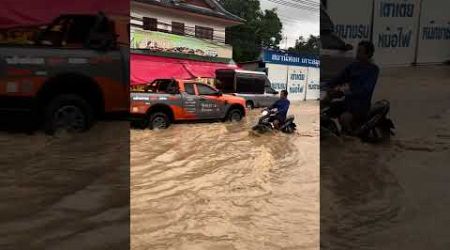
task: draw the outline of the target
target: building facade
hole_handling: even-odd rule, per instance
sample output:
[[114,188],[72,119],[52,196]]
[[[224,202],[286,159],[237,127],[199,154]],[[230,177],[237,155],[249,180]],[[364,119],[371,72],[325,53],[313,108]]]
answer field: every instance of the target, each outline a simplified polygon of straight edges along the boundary
[[[206,77],[212,77],[215,68],[236,66],[232,59],[233,51],[232,47],[226,43],[226,27],[242,24],[243,20],[227,11],[215,0],[132,0],[131,5],[130,42],[132,56],[131,61],[132,67],[139,63],[139,68],[147,68],[147,77],[142,75],[143,71],[139,70],[139,77],[138,71],[132,72],[132,82],[137,82],[150,80],[155,77]],[[161,72],[161,65],[164,65],[167,71]],[[147,62],[147,66],[142,64]]]

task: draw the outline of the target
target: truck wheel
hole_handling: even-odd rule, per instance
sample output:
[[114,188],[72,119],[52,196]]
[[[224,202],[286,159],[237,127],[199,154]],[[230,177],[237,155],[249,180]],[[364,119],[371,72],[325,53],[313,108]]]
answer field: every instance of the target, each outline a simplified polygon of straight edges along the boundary
[[167,114],[166,114],[162,112],[158,112],[151,114],[149,120],[149,125],[150,129],[164,129],[169,127],[170,125],[170,120]]
[[90,104],[86,100],[76,95],[70,94],[58,95],[50,101],[46,107],[44,113],[44,130],[46,133],[51,135],[59,131],[64,130],[71,133],[79,133],[85,131],[92,126],[94,119],[93,110]]
[[246,103],[246,107],[251,110],[254,109],[254,105],[252,101],[247,101]]
[[232,122],[237,122],[241,121],[243,117],[242,112],[238,109],[233,109],[229,111],[228,116],[228,120]]

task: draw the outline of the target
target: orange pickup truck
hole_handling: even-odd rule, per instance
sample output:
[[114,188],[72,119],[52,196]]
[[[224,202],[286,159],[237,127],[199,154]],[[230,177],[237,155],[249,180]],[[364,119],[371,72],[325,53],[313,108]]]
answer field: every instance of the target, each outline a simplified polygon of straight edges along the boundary
[[62,129],[77,132],[85,131],[92,125],[95,119],[111,115],[127,118],[129,107],[129,61],[128,16],[107,16],[100,12],[98,15],[84,14],[63,15],[57,18],[44,29],[37,32],[35,39],[28,44],[4,43],[0,45],[0,113],[6,117],[1,120],[7,120],[18,114],[22,119],[26,119],[24,123],[43,127],[46,132],[50,134]]
[[230,95],[226,95],[206,84],[190,80],[158,79],[149,84],[140,86],[139,90],[135,89],[131,91],[130,106],[131,117],[133,126],[141,128],[166,128],[172,123],[178,121],[201,120],[220,120],[239,121],[246,115],[245,106],[245,99]]

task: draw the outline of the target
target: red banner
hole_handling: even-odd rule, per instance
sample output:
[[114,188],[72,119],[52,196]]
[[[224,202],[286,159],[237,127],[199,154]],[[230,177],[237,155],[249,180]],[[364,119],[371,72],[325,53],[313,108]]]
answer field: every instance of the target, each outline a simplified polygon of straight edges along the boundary
[[216,69],[239,68],[235,65],[220,63],[204,62],[191,60],[170,58],[135,54],[131,54],[130,60],[131,80],[131,84],[134,85],[151,82],[156,79],[169,78],[183,79],[202,78],[214,78]]

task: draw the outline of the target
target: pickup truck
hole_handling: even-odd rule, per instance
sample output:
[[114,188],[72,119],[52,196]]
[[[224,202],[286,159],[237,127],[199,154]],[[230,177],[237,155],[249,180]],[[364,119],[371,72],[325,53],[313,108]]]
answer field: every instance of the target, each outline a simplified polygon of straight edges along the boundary
[[102,13],[97,14],[83,14],[61,15],[48,25],[37,32],[30,44],[22,43],[1,43],[0,48],[0,112],[10,118],[13,112],[15,117],[26,117],[26,123],[33,124],[34,129],[40,127],[44,129],[46,133],[51,134],[59,130],[66,130],[70,132],[81,132],[87,130],[96,119],[111,114],[122,114],[125,118],[129,110],[129,68],[128,63],[129,51],[128,29],[129,17],[123,16],[108,17]]
[[271,105],[279,99],[278,92],[273,89],[267,75],[263,72],[242,70],[230,69],[219,69],[215,71],[217,82],[215,87],[224,92],[227,93],[244,98],[246,101],[246,107],[250,109],[261,107],[267,107]]
[[246,115],[245,106],[245,99],[230,95],[225,95],[216,89],[206,84],[197,82],[192,80],[158,79],[150,83],[131,90],[130,109],[133,127],[156,129],[154,128],[166,128],[172,123],[178,121],[207,120],[220,120],[239,121]]

